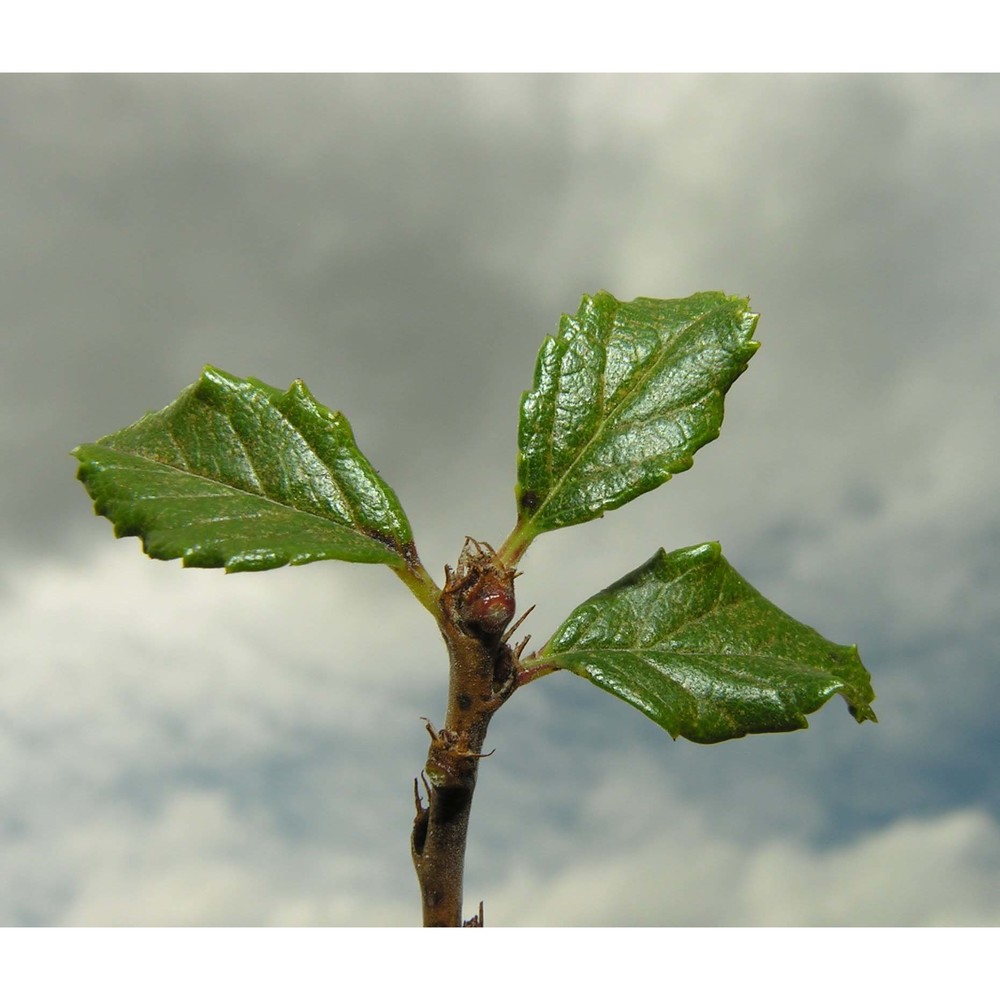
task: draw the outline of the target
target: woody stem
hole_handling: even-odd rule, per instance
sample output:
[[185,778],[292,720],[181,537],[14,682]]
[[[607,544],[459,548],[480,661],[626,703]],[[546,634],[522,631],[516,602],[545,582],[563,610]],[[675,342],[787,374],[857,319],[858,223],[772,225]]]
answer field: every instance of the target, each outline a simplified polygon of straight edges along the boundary
[[[438,622],[449,653],[450,670],[447,708],[443,729],[436,730],[428,724],[431,740],[424,769],[429,800],[425,806],[419,799],[411,837],[411,852],[421,894],[424,926],[461,926],[464,860],[471,807],[484,742],[491,717],[516,688],[516,670],[510,649],[500,638],[492,618],[488,622],[491,631],[484,631],[474,614],[483,602],[475,599],[477,577],[484,565],[496,558],[482,553],[459,565],[459,575],[451,576],[441,595],[442,614]],[[510,608],[513,612],[512,590]]]

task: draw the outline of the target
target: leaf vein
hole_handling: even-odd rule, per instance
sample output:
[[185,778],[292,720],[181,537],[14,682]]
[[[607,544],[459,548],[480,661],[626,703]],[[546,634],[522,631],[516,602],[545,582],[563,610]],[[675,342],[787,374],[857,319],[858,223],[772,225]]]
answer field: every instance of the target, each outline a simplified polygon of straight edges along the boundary
[[[575,467],[592,448],[606,425],[632,401],[645,387],[662,365],[664,357],[695,324],[723,311],[725,303],[720,304],[694,317],[670,336],[662,340],[652,356],[653,360],[647,359],[638,375],[633,373],[630,386],[611,409],[602,414],[603,420],[597,421],[593,432],[585,443],[578,448],[576,455],[564,469],[556,482],[550,485],[545,497],[532,514],[531,520],[535,520],[558,492]],[[549,436],[547,452],[549,457],[548,463],[550,479],[555,475],[553,455],[555,434]],[[602,379],[606,372],[606,351],[605,364],[602,370]],[[572,335],[566,338],[566,343],[571,343]],[[579,328],[575,334],[583,336]],[[558,377],[561,382],[561,369]]]

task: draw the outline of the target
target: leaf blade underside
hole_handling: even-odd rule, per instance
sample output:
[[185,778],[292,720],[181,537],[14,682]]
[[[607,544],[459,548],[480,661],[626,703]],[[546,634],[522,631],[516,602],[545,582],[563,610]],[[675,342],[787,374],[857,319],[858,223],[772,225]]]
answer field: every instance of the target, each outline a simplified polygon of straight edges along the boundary
[[724,559],[716,542],[667,553],[661,549],[650,561],[579,606],[535,656],[521,663],[529,669],[542,665],[569,670],[636,707],[673,736],[712,744],[754,733],[790,731],[807,727],[806,715],[820,708],[835,692],[843,696],[856,721],[875,720],[870,677],[853,646],[838,646],[778,609],[755,590]]
[[694,452],[719,435],[723,417],[723,397],[759,346],[752,338],[757,318],[746,299],[712,291],[674,300],[638,298],[626,303],[603,291],[584,298],[575,316],[563,316],[558,334],[545,340],[537,358],[533,388],[522,395],[518,436],[517,533],[529,539],[540,533],[595,518],[652,489],[692,465]]
[[410,526],[397,497],[358,449],[346,417],[322,407],[299,380],[285,392],[254,379],[241,379],[209,366],[173,403],[123,429],[72,451],[80,463],[77,474],[95,503],[95,511],[112,521],[117,536],[139,535],[149,556],[160,559],[181,558],[186,566],[223,567],[229,572],[257,570],[327,559],[386,564],[399,569],[415,556]]

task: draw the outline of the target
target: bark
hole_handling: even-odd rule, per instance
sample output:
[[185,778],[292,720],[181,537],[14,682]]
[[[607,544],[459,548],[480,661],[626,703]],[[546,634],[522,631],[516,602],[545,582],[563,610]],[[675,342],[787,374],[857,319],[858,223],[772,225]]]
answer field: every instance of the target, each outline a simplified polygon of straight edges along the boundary
[[[412,856],[421,893],[424,926],[462,926],[463,869],[470,813],[484,741],[492,715],[512,694],[517,684],[516,656],[505,641],[504,632],[514,615],[513,573],[489,547],[468,539],[456,570],[446,567],[447,581],[441,593],[441,630],[450,659],[449,691],[444,726],[438,730],[428,721],[427,728],[431,738],[423,779],[428,801],[425,806],[415,781],[416,814],[411,839]],[[482,907],[467,925],[482,926]]]

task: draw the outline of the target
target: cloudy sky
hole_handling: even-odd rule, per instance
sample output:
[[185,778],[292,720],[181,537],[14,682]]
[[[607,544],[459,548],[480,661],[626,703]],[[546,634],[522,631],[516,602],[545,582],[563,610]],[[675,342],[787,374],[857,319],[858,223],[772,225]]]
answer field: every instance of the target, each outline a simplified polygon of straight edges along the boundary
[[497,544],[512,526],[517,406],[542,339],[586,292],[673,297],[711,288],[752,297],[762,348],[729,394],[724,431],[686,474],[599,521],[540,537],[522,564],[519,604],[538,603],[529,630],[541,642],[574,606],[654,553],[718,538],[734,566],[778,605],[840,643],[857,642],[874,679],[880,725],[857,727],[838,699],[812,718],[811,730],[704,747],[672,740],[642,715],[573,676],[551,675],[519,693],[494,720],[473,813],[465,908],[485,898],[488,923],[512,925],[997,924],[1000,920],[1000,671],[998,464],[997,313],[987,294],[1000,270],[1000,79],[993,77],[6,77],[0,80],[2,523],[0,626],[0,923],[5,925],[228,924],[414,925],[420,913],[408,851],[412,783],[427,750],[421,717],[444,713],[444,651],[431,620],[385,568],[332,563],[237,576],[153,562],[94,515],[67,452],[169,403],[206,363],[285,387],[296,376],[352,421],[360,445],[402,498],[425,563],[439,576],[467,533]]

